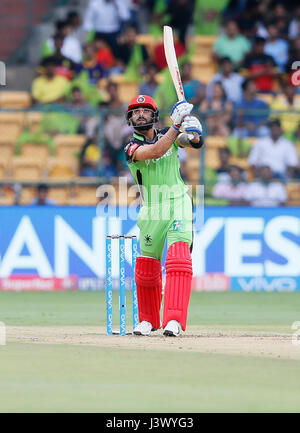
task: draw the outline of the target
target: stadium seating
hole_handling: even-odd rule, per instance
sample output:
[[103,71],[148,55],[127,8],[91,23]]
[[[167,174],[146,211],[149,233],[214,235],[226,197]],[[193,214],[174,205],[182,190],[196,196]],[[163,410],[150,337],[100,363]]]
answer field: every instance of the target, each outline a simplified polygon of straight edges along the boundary
[[62,160],[64,159],[69,162],[73,164],[74,166],[78,167],[79,155],[82,148],[86,140],[86,136],[79,134],[75,135],[71,134],[70,135],[64,134],[59,134],[54,137],[55,147],[55,153],[56,157]]
[[26,125],[31,133],[33,133],[37,131],[38,129],[43,116],[43,114],[39,112],[28,112],[26,115],[26,122],[25,120]]
[[294,183],[290,183],[286,184],[286,187],[288,195],[288,201],[287,205],[292,206],[299,206],[300,204],[300,182],[296,183],[297,182],[292,182]]
[[4,180],[7,176],[7,166],[5,162],[1,160],[0,161],[0,180]]
[[122,75],[115,75],[111,77],[111,81],[112,81],[118,84],[119,94],[120,98],[122,102],[127,103],[131,100],[133,96],[138,94],[139,84],[138,82],[134,81],[127,81],[125,77]]
[[220,136],[206,136],[205,139],[205,144],[206,148],[222,148],[226,147],[226,137]]
[[0,141],[0,160],[4,162],[6,162],[7,165],[9,165],[14,154],[15,150],[14,144],[11,142]]
[[30,107],[31,103],[31,97],[29,93],[25,91],[4,91],[0,92],[0,108],[11,109],[25,109]]
[[150,34],[139,34],[136,39],[137,43],[144,45],[145,45],[150,56],[152,56],[157,41],[154,35]]
[[48,146],[43,144],[42,144],[23,143],[21,147],[21,155],[24,157],[31,157],[39,161],[45,165],[46,165],[48,159],[50,155],[50,151]]
[[76,168],[74,165],[74,163],[67,160],[63,158],[50,158],[48,162],[48,178],[50,179],[65,180],[69,180],[75,177],[76,175]]
[[49,188],[48,198],[53,200],[57,205],[67,205],[69,204],[70,196],[70,188],[68,185],[64,186],[51,186],[51,184],[50,183]]
[[24,124],[25,118],[24,113],[12,112],[0,112],[0,143],[10,143],[15,144],[22,130]]
[[96,206],[99,200],[96,196],[96,194],[97,186],[86,186],[79,185],[75,186],[68,201],[68,204],[73,205],[85,205]]
[[41,161],[40,161],[35,158],[24,157],[20,156],[21,157],[14,157],[12,161],[12,178],[15,180],[24,181],[29,180],[40,181],[44,176],[44,167]]

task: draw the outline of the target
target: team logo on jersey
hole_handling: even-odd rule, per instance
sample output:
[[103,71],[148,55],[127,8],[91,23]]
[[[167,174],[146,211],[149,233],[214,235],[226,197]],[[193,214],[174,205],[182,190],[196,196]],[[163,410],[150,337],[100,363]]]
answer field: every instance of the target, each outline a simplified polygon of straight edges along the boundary
[[151,246],[152,244],[152,238],[151,236],[147,234],[144,238],[146,246]]
[[145,100],[144,96],[140,95],[137,99],[138,104],[139,103],[141,103],[145,102]]
[[183,226],[182,221],[178,220],[174,220],[173,223],[173,231],[175,231],[182,232],[183,228]]

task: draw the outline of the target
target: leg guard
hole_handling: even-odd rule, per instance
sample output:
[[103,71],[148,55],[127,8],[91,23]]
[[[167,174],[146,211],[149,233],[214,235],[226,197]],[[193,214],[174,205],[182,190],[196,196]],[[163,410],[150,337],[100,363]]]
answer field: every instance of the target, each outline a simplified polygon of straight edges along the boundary
[[181,325],[183,330],[185,330],[186,326],[188,305],[191,291],[192,273],[192,263],[189,245],[185,242],[180,241],[174,243],[169,247],[166,260],[166,280],[164,300],[163,327],[164,328],[170,320],[177,320]]
[[160,312],[162,296],[162,286],[161,263],[158,259],[142,256],[144,257],[138,257],[136,261],[135,276],[137,291],[139,314],[139,322],[145,320],[151,323],[154,329],[160,328]]

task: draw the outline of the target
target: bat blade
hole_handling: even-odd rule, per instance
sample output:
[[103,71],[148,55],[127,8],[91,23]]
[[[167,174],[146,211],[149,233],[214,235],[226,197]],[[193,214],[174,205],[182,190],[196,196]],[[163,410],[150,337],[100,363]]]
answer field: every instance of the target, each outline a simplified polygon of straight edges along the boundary
[[174,86],[177,94],[178,100],[183,101],[185,97],[182,83],[179,69],[175,50],[174,46],[173,33],[171,26],[164,26],[163,38],[164,42],[164,47],[165,55]]

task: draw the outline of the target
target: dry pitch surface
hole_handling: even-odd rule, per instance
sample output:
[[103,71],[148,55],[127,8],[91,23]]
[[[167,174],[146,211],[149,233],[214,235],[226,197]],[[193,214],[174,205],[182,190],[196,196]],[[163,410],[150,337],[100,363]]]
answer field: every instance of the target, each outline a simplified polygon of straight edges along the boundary
[[214,330],[196,326],[189,326],[188,331],[176,338],[164,337],[161,329],[146,337],[130,335],[123,336],[117,335],[108,336],[104,327],[89,326],[7,326],[7,341],[17,343],[60,344],[95,346],[109,348],[151,350],[159,350],[216,354],[255,356],[300,360],[300,345],[292,345],[292,334],[257,332],[246,332]]

